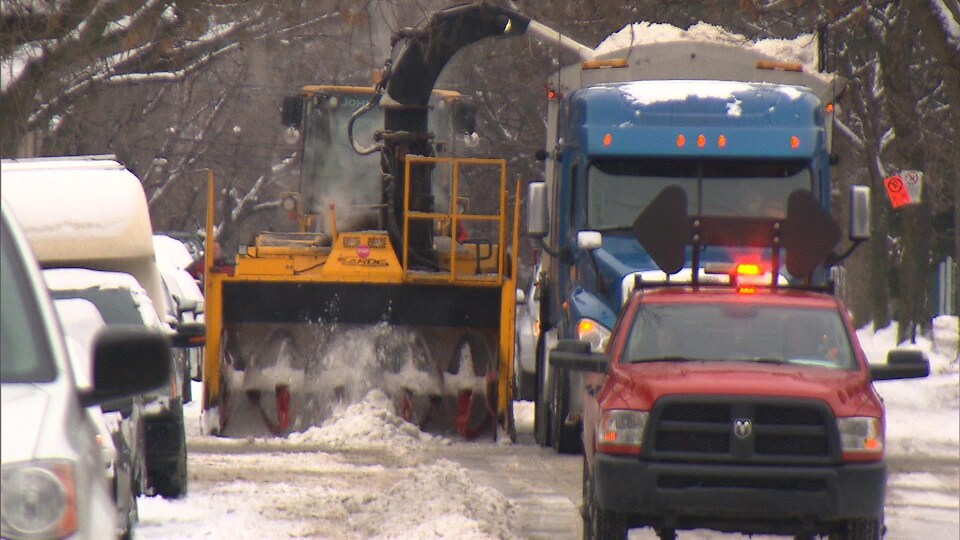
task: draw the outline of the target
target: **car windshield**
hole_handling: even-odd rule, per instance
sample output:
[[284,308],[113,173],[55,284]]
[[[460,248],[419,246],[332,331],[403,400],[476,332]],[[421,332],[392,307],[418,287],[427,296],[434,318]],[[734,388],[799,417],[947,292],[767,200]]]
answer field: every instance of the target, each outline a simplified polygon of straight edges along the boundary
[[812,176],[807,163],[801,160],[706,160],[636,159],[632,160],[599,160],[592,162],[588,170],[588,227],[595,230],[629,229],[637,217],[662,189],[674,185],[683,188],[687,195],[688,215],[784,218],[786,213],[786,203],[790,193],[798,189],[812,190]]
[[136,301],[128,290],[121,288],[87,288],[85,289],[61,290],[52,290],[51,295],[55,300],[71,298],[83,298],[93,303],[100,312],[106,324],[145,324]]
[[841,369],[853,369],[856,365],[846,330],[838,313],[827,309],[725,303],[721,304],[650,304],[640,306],[631,327],[622,363],[657,361],[741,361],[813,365]]
[[0,233],[0,313],[0,379],[4,383],[27,382],[50,382],[56,377],[56,369],[52,353],[44,337],[45,330],[37,303],[32,296],[28,274],[20,263],[21,259],[16,251],[16,246],[4,220]]

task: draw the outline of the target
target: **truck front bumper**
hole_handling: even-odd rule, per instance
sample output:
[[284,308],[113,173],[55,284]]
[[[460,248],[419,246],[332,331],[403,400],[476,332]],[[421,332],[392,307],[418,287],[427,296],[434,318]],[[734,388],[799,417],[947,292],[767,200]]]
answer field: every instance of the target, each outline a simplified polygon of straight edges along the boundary
[[628,513],[633,526],[685,528],[706,527],[722,530],[773,534],[798,530],[822,529],[849,519],[882,519],[885,495],[886,467],[884,462],[827,466],[757,466],[733,464],[668,463],[646,462],[634,457],[612,456],[598,453],[594,462],[593,482],[597,503],[601,509]]

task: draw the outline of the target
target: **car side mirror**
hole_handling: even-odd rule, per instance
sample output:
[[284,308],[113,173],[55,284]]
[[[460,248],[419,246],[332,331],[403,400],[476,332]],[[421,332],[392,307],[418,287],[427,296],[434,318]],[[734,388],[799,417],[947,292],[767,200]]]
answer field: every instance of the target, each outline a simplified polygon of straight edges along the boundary
[[145,393],[164,386],[169,383],[171,364],[171,351],[169,341],[165,334],[145,327],[121,325],[103,328],[95,338],[93,356],[93,388],[80,394],[81,405],[86,407]]
[[194,348],[203,347],[205,343],[206,328],[205,323],[199,322],[186,322],[177,324],[176,333],[172,338],[172,345],[176,348]]

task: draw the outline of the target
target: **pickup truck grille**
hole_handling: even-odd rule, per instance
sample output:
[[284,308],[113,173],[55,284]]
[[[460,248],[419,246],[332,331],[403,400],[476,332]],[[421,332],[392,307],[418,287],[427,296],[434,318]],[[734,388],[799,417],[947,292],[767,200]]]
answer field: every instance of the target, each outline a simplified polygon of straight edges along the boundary
[[840,461],[839,440],[832,412],[825,403],[814,400],[769,398],[744,396],[668,396],[657,401],[652,411],[644,445],[645,458],[658,461],[681,461],[774,464],[814,464],[835,463]]

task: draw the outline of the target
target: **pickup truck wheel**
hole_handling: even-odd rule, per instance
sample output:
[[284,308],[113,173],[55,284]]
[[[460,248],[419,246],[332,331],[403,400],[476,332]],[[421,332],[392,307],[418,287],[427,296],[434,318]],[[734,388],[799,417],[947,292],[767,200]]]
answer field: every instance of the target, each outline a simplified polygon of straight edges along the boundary
[[593,495],[592,480],[591,482],[589,467],[585,455],[583,461],[582,484],[582,504],[581,513],[583,521],[583,529],[582,534],[583,540],[595,540],[594,521],[593,515],[596,510]]
[[847,522],[845,540],[880,540],[882,537],[882,520],[878,519],[855,519]]
[[621,514],[617,512],[597,508],[593,515],[595,540],[626,540],[628,532],[625,517]]

